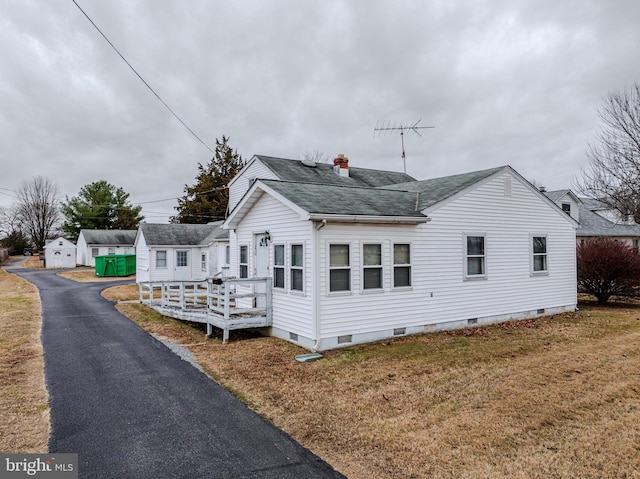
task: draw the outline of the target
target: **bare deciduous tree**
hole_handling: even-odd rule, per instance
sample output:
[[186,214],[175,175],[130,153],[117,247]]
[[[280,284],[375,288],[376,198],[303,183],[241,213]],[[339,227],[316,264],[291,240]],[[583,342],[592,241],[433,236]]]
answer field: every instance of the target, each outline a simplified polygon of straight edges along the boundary
[[40,176],[36,176],[30,180],[25,181],[17,188],[16,192],[18,199],[17,208],[21,223],[26,234],[30,237],[34,244],[38,249],[42,249],[54,228],[59,222],[61,218],[60,211],[60,194],[56,185],[51,181]]
[[582,171],[582,179],[577,182],[578,189],[586,195],[600,200],[612,208],[618,210],[623,217],[633,217],[636,222],[640,224],[640,83],[636,82],[631,88],[608,94],[597,111],[603,125],[595,144],[588,144],[587,155],[590,161],[589,166]]
[[332,159],[329,155],[325,153],[318,150],[314,150],[312,151],[307,151],[301,155],[301,161],[305,161],[319,163],[330,163]]

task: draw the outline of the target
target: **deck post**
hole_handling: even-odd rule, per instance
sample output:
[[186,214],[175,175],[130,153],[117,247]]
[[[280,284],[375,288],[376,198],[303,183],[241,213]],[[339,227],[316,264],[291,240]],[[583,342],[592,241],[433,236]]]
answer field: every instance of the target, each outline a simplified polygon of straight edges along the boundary
[[213,327],[211,324],[207,323],[206,326],[206,336],[210,338],[213,334]]
[[266,281],[266,286],[265,290],[266,298],[266,315],[267,321],[269,326],[272,326],[272,278],[267,276]]
[[228,327],[230,315],[230,292],[231,288],[229,283],[225,281],[224,286],[224,322],[225,326],[223,329],[223,343],[227,343],[229,338],[229,331]]

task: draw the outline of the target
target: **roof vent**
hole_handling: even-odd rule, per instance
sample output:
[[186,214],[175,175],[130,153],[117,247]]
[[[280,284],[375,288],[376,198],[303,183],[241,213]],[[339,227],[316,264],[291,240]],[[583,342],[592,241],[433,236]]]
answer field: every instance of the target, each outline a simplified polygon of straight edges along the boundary
[[311,167],[313,168],[316,167],[316,162],[311,159],[307,158],[306,158],[301,161],[304,166]]

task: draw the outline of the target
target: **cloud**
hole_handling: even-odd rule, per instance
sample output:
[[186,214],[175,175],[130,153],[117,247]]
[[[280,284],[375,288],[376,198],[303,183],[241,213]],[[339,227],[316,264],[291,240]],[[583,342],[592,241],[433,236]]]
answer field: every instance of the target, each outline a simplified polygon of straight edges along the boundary
[[[640,78],[639,3],[621,0],[572,2],[531,1],[427,2],[340,1],[304,2],[290,0],[225,2],[126,1],[98,2],[78,0],[79,4],[145,80],[203,141],[211,146],[224,134],[245,159],[257,153],[298,159],[304,152],[345,153],[355,166],[402,170],[400,135],[374,135],[374,126],[384,123],[434,125],[435,129],[404,135],[408,172],[420,179],[509,164],[526,177],[551,188],[567,188],[585,161],[585,144],[599,128],[595,109],[603,96]],[[102,179],[124,188],[136,203],[181,196],[185,184],[193,184],[198,164],[208,162],[212,154],[177,121],[119,57],[72,2],[9,1],[2,7],[0,60],[5,67],[0,77],[0,148],[2,172],[0,188],[11,189],[21,181],[39,173],[57,183],[66,196],[75,196],[83,185]],[[165,221],[176,202],[145,204],[150,220]]]

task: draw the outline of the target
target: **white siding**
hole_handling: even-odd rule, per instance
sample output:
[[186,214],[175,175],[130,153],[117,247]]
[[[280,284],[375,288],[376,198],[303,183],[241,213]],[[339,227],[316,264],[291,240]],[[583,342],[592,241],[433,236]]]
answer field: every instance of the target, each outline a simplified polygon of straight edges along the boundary
[[568,194],[565,194],[556,201],[556,204],[562,208],[562,204],[570,204],[570,216],[577,221],[579,221],[579,207],[578,203],[574,200],[572,196]]
[[[421,226],[397,226],[329,225],[321,231],[320,252],[320,271],[322,338],[327,339],[343,335],[366,335],[378,331],[457,322],[475,318],[506,317],[535,313],[540,309],[573,308],[576,303],[575,229],[563,212],[554,207],[514,176],[511,196],[505,196],[503,177],[497,177],[466,194],[428,213],[433,221]],[[349,242],[352,249],[352,290],[350,294],[328,294],[327,262],[328,246],[330,242]],[[362,292],[360,274],[361,238],[383,242],[384,291],[379,293]],[[486,262],[487,278],[483,280],[465,280],[463,276],[464,246],[464,232],[486,234]],[[392,242],[410,242],[412,246],[412,289],[395,291],[391,288]],[[535,276],[531,275],[531,234],[546,235],[549,274]]]
[[235,178],[230,186],[228,211],[232,211],[248,190],[251,184],[251,180],[260,179],[277,179],[273,172],[264,165],[263,163],[256,159],[237,177]]
[[136,282],[145,282],[150,281],[150,253],[143,234],[140,231],[136,245]]
[[[321,338],[328,338],[348,334],[358,334],[414,324],[424,324],[424,317],[419,313],[436,300],[425,295],[421,270],[424,266],[424,232],[416,225],[373,225],[329,224],[320,231],[319,252],[319,263]],[[346,244],[350,244],[351,292],[329,292],[329,254],[330,244]],[[383,290],[363,291],[362,270],[362,246],[366,243],[382,243]],[[411,244],[412,284],[410,288],[393,288],[393,243],[407,243]]]
[[79,265],[83,265],[90,266],[91,264],[89,261],[91,257],[90,253],[90,249],[88,249],[84,236],[81,231],[76,244],[76,254],[77,258],[76,261]]
[[314,336],[312,320],[312,274],[313,258],[311,246],[312,222],[300,220],[299,216],[281,203],[268,195],[263,196],[241,222],[236,231],[236,242],[232,233],[231,238],[231,245],[238,245],[232,248],[232,269],[234,276],[238,276],[238,253],[237,246],[248,245],[249,259],[249,277],[255,276],[255,252],[254,235],[268,230],[271,237],[269,248],[269,274],[273,276],[273,244],[285,244],[287,267],[290,263],[290,244],[304,244],[304,292],[291,291],[287,273],[286,290],[273,290],[273,327],[309,338]]

